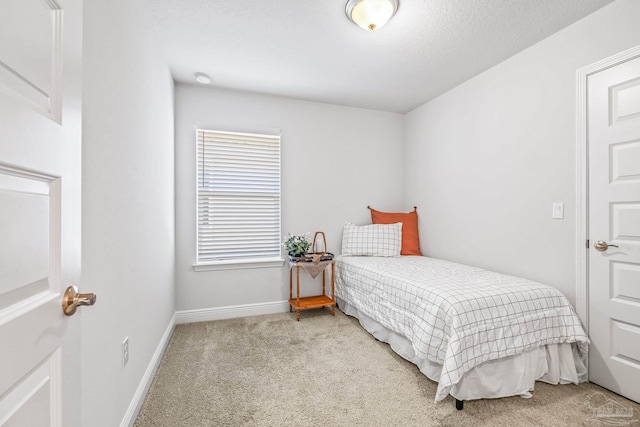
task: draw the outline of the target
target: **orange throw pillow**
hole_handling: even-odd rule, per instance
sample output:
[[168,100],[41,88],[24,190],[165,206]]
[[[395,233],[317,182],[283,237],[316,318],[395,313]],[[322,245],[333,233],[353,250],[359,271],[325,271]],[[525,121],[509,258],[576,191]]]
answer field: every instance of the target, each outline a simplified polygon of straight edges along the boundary
[[421,255],[420,248],[418,226],[418,222],[417,207],[414,207],[414,212],[404,213],[391,213],[381,212],[373,209],[369,206],[371,212],[372,224],[393,224],[398,222],[402,222],[402,242],[401,255]]

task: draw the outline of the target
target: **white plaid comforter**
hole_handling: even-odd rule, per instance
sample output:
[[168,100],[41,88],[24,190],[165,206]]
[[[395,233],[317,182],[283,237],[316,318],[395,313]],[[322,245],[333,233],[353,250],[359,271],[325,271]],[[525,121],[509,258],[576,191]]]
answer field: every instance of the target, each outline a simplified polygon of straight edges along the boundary
[[410,340],[417,356],[442,365],[442,369],[435,401],[443,400],[465,373],[483,362],[518,354],[539,346],[556,343],[577,343],[580,356],[586,358],[588,339],[576,314],[566,298],[555,288],[531,281],[442,260],[417,256],[395,257],[340,257],[336,257],[336,295],[385,327]]

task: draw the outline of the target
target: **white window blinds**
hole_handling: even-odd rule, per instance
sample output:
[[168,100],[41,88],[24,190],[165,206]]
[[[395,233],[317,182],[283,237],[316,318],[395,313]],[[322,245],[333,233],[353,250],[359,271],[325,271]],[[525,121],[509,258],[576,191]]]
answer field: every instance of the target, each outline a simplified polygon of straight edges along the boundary
[[280,257],[280,136],[225,132],[197,129],[197,185],[198,239],[197,252],[198,262],[257,259]]

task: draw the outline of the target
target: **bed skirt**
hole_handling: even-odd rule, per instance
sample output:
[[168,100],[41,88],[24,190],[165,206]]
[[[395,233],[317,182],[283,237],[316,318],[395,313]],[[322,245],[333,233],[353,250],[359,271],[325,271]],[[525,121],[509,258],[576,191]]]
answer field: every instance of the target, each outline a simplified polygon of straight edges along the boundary
[[[586,380],[587,376],[586,366],[579,356],[576,344],[562,343],[543,346],[512,356],[485,362],[468,371],[458,383],[453,385],[449,390],[450,395],[461,401],[488,398],[498,398],[518,395],[527,398],[532,396],[530,392],[534,390],[535,381],[541,381],[551,384],[577,384]],[[357,318],[362,326],[377,339],[388,344],[400,356],[416,365],[422,373],[432,380],[438,382],[442,368],[439,364],[417,357],[410,340],[386,328],[379,323],[362,313],[355,307],[337,298],[338,308],[347,315]]]

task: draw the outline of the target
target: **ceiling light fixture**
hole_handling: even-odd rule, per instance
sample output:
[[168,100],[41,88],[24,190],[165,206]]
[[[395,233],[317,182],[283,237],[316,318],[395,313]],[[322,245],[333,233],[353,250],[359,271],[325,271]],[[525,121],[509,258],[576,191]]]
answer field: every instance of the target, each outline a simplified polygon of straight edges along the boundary
[[210,84],[211,82],[211,80],[209,76],[203,73],[198,73],[200,72],[196,73],[195,74],[195,78],[198,83],[203,84]]
[[378,29],[385,25],[396,12],[398,8],[398,0],[349,0],[346,5],[346,14],[348,18],[361,28],[373,31]]

